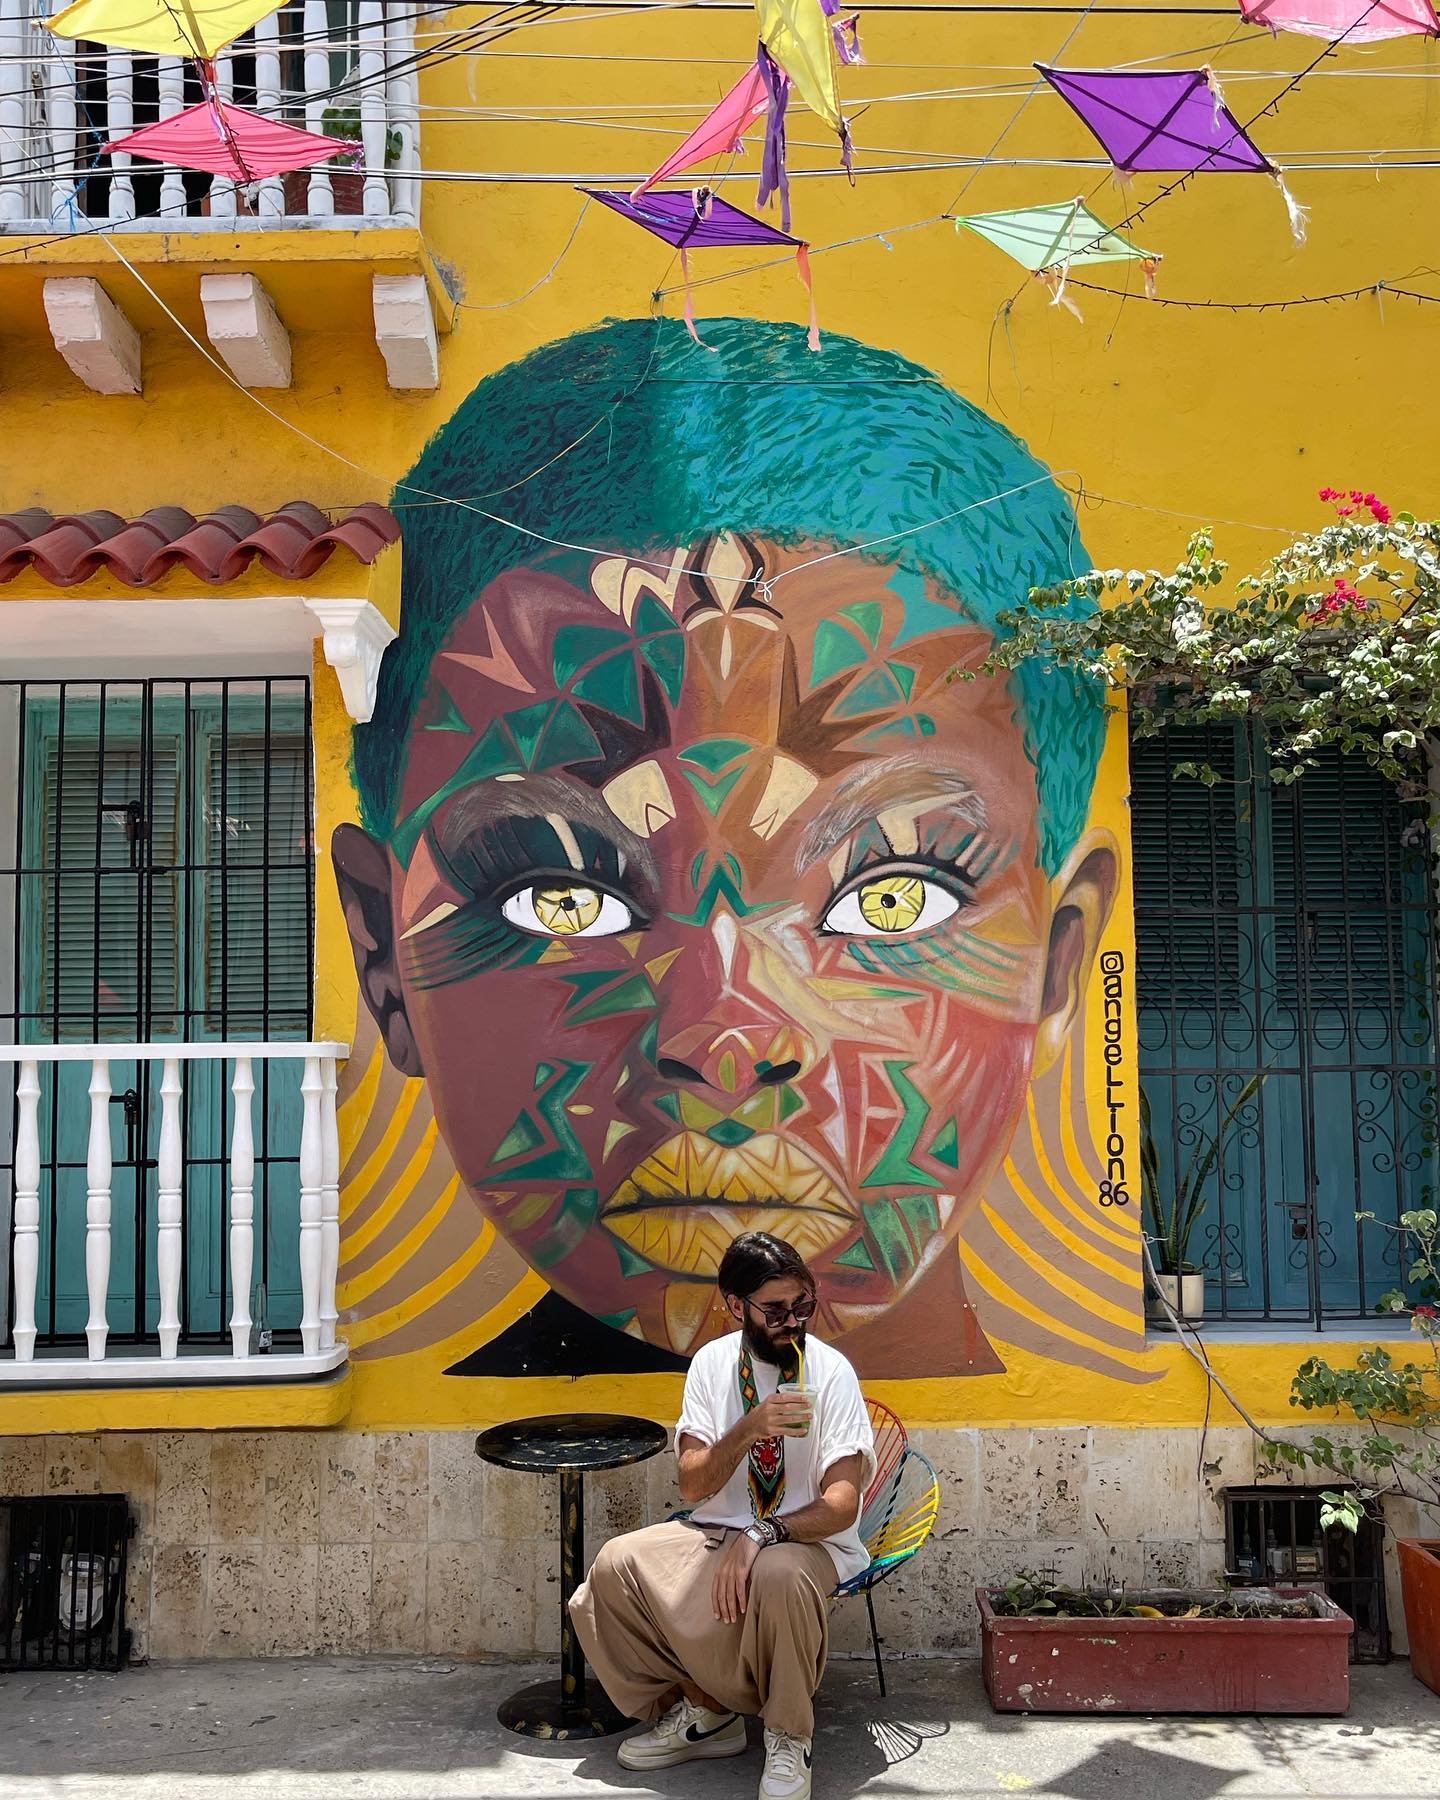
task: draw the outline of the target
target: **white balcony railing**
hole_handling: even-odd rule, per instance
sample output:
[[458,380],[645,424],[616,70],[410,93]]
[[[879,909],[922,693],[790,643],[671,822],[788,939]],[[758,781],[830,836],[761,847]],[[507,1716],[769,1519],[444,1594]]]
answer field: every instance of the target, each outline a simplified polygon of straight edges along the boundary
[[[297,1379],[327,1372],[346,1361],[346,1344],[337,1338],[336,1288],[339,1245],[339,1146],[336,1110],[336,1064],[349,1050],[340,1043],[216,1043],[0,1045],[0,1065],[16,1065],[11,1228],[13,1317],[10,1360],[0,1359],[0,1383],[159,1382]],[[259,1266],[255,1213],[255,1062],[287,1063],[299,1077],[298,1181],[299,1351],[252,1352],[252,1298]],[[63,1064],[88,1064],[88,1141],[84,1172],[84,1272],[88,1310],[83,1357],[52,1344],[37,1349],[37,1295],[40,1285],[42,1172],[55,1190],[54,1146],[42,1154],[41,1069],[50,1064],[52,1081]],[[113,1353],[108,1308],[112,1291],[113,1063],[133,1068],[142,1063],[158,1068],[160,1105],[154,1157],[157,1326]],[[228,1240],[223,1248],[230,1345],[181,1342],[182,1280],[198,1222],[187,1217],[183,1064],[203,1063],[229,1070]],[[151,1146],[142,1142],[131,1150],[148,1167]],[[57,1230],[52,1203],[49,1236]]]
[[42,24],[54,0],[0,0],[0,232],[55,234],[90,230],[103,223],[129,229],[243,229],[417,222],[419,197],[418,88],[413,27],[421,11],[412,0],[288,0],[217,57],[220,95],[262,114],[319,132],[356,138],[364,151],[360,166],[340,161],[248,184],[100,151],[106,141],[177,113],[201,99],[193,64],[54,37]]

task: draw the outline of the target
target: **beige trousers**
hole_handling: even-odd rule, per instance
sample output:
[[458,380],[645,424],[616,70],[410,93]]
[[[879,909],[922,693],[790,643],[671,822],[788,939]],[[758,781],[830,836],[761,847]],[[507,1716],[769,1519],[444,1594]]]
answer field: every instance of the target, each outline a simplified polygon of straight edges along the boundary
[[790,1543],[763,1548],[754,1562],[745,1612],[733,1625],[716,1619],[712,1598],[712,1579],[734,1530],[671,1521],[616,1538],[604,1546],[570,1604],[571,1619],[587,1657],[612,1701],[627,1714],[643,1720],[657,1719],[680,1695],[738,1713],[761,1715],[769,1727],[803,1737],[813,1736],[813,1697],[825,1668],[828,1638],[827,1597],[835,1583],[834,1563],[823,1545]]

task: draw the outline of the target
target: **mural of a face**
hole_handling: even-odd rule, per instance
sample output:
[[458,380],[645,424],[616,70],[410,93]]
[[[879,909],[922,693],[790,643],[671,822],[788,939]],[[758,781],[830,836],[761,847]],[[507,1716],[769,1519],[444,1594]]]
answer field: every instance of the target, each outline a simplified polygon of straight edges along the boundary
[[431,658],[410,724],[388,841],[342,826],[334,850],[364,994],[401,1069],[427,1077],[440,1127],[470,1194],[555,1290],[613,1327],[684,1353],[731,1324],[713,1284],[725,1245],[742,1230],[765,1229],[792,1241],[819,1278],[818,1334],[869,1345],[871,1371],[891,1373],[938,1319],[919,1293],[961,1299],[955,1236],[1009,1146],[1035,1067],[1053,1059],[1073,1021],[1115,883],[1109,840],[1081,836],[1053,877],[1043,867],[1036,770],[1011,683],[1004,677],[952,678],[982,664],[991,638],[936,581],[869,557],[733,529],[637,557],[556,552],[532,557],[492,579],[459,615]]

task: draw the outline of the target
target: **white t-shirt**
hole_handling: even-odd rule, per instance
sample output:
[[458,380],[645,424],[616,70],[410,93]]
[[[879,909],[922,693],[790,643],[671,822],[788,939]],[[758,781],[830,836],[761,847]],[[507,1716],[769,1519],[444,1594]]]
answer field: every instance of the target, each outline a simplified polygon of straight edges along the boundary
[[[819,1498],[821,1478],[838,1460],[858,1452],[862,1457],[861,1492],[868,1486],[875,1470],[873,1435],[861,1389],[851,1365],[838,1351],[810,1336],[805,1343],[804,1371],[807,1384],[817,1389],[810,1432],[804,1437],[784,1436],[785,1491],[779,1514],[783,1517]],[[738,1379],[741,1332],[704,1344],[694,1355],[686,1379],[682,1409],[676,1432],[677,1456],[682,1436],[688,1435],[711,1447],[738,1423],[744,1411]],[[745,1456],[720,1491],[692,1509],[695,1523],[742,1528],[753,1522]],[[870,1558],[859,1536],[858,1522],[823,1541],[836,1566],[838,1582],[848,1580],[868,1567]],[[777,1367],[755,1356],[752,1361],[756,1391],[761,1402],[776,1390],[781,1376]]]

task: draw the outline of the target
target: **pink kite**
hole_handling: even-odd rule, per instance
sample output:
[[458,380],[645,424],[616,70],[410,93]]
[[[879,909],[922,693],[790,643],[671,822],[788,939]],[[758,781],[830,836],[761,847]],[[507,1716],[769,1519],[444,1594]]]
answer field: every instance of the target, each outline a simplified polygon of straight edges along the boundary
[[164,120],[107,143],[102,153],[127,153],[164,163],[212,172],[242,183],[314,165],[343,154],[358,160],[363,156],[362,147],[355,142],[313,133],[217,100],[202,102]]
[[1380,41],[1408,35],[1440,35],[1440,21],[1430,0],[1239,0],[1240,12],[1247,23],[1349,45]]
[[738,152],[746,132],[766,110],[769,103],[769,92],[761,66],[757,61],[740,79],[705,118],[649,178],[632,192],[631,199],[638,200],[659,182],[690,169],[714,156]]

